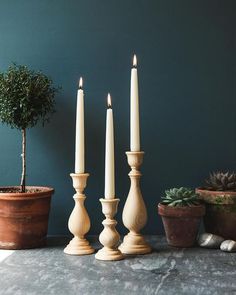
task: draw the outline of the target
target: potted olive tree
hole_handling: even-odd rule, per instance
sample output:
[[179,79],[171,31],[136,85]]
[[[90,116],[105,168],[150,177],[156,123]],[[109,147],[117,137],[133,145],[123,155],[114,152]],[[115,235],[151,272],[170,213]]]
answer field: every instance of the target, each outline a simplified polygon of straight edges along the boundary
[[195,190],[200,196],[200,197],[206,204],[206,214],[204,220],[205,230],[210,233],[216,234],[225,238],[226,239],[231,239],[236,240],[236,173],[232,172],[217,172],[210,174],[209,178],[205,181],[205,185],[202,187]]
[[183,187],[178,188],[173,188],[165,191],[165,195],[162,199],[158,206],[158,212],[162,219],[166,235],[167,241],[170,246],[179,247],[192,247],[195,243],[199,228],[200,222],[202,217],[205,213],[205,206],[200,203],[198,196],[193,190]]
[[5,73],[0,73],[0,120],[11,127],[19,130],[22,135],[22,169],[20,186],[0,187],[0,248],[7,249],[19,249],[39,247],[45,245],[46,239],[51,198],[54,190],[48,187],[26,186],[26,132],[28,128],[34,127],[40,120],[44,126],[44,123],[49,121],[51,115],[54,111],[55,102],[54,97],[57,90],[52,84],[52,80],[40,72],[31,71],[25,66],[19,66],[14,64],[10,66]]

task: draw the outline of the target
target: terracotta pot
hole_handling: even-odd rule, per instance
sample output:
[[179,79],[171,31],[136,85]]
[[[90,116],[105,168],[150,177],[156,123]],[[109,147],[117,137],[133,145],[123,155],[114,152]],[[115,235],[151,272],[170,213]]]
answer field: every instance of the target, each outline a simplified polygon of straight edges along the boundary
[[[18,192],[11,193],[7,192],[10,187],[0,187],[0,191],[6,191],[0,193],[0,249],[23,249],[40,247],[46,245],[46,240],[50,207],[51,197],[54,191],[52,188],[46,187],[26,187],[29,189],[37,190],[37,192],[23,193],[16,193]],[[13,189],[18,187],[11,187]]]
[[170,246],[179,247],[192,247],[195,243],[199,228],[200,222],[202,217],[205,213],[205,205],[200,205],[189,207],[172,207],[160,204],[158,206],[158,212],[162,219],[166,235],[167,241]]
[[200,196],[200,197],[206,204],[206,214],[204,218],[204,225],[206,231],[224,237],[225,239],[229,239],[236,240],[236,192],[230,192],[210,191],[199,188],[195,190]]

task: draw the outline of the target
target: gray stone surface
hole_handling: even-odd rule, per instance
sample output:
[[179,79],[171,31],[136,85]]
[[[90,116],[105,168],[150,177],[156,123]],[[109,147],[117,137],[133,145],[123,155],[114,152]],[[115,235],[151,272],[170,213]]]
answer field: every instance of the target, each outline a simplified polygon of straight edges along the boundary
[[[0,263],[0,294],[29,295],[53,294],[64,295],[80,295],[107,294],[112,295],[121,294],[138,294],[142,295],[149,294],[162,294],[167,295],[190,294],[218,294],[223,295],[232,294],[236,294],[236,253],[225,253],[219,250],[212,250],[199,248],[183,249],[176,249],[168,247],[165,242],[164,238],[154,236],[148,238],[154,249],[153,253],[148,255],[128,257],[125,260],[116,262],[103,262],[95,260],[94,255],[84,256],[81,257],[65,255],[62,250],[69,240],[66,238],[49,238],[48,248],[29,250],[23,250],[17,251]],[[98,248],[99,244],[96,242],[94,245]]]

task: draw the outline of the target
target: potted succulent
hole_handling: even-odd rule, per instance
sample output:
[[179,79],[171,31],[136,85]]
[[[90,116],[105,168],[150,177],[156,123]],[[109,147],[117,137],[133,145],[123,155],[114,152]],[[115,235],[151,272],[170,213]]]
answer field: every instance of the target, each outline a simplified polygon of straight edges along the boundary
[[196,191],[202,200],[206,203],[206,214],[204,218],[205,231],[224,237],[226,239],[231,239],[236,240],[236,173],[232,172],[216,172],[211,174],[205,182],[205,186],[196,189]]
[[178,188],[173,188],[165,191],[165,195],[162,199],[158,206],[158,212],[162,219],[166,235],[167,241],[170,246],[179,247],[192,247],[195,243],[199,228],[200,222],[202,217],[205,213],[205,207],[200,201],[197,194],[191,189],[183,187]]
[[35,126],[40,120],[43,124],[49,120],[50,116],[54,111],[54,107],[55,103],[54,98],[57,89],[52,86],[52,81],[46,76],[40,72],[31,71],[25,66],[19,66],[14,64],[10,66],[5,73],[0,73],[0,120],[11,127],[20,130],[22,134],[22,169],[20,186],[0,187],[0,248],[5,249],[19,249],[39,247],[45,245],[46,239],[51,197],[54,191],[53,189],[48,187],[26,186],[26,132],[27,128]]

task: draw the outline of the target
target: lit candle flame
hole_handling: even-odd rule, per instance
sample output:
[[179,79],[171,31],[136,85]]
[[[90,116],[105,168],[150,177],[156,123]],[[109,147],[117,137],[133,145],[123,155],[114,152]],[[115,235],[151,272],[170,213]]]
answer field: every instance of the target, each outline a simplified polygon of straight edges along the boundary
[[110,93],[108,93],[107,100],[108,109],[109,108],[113,107],[112,106]]
[[80,77],[79,82],[79,88],[82,89],[83,85],[83,79],[84,78]]
[[137,59],[136,54],[134,54],[133,59],[133,66],[136,67],[137,65]]

